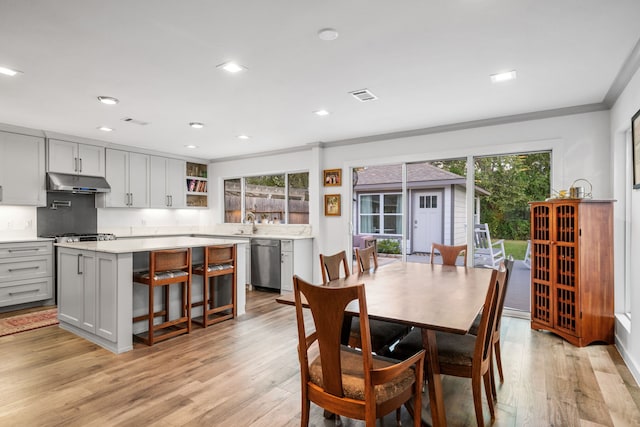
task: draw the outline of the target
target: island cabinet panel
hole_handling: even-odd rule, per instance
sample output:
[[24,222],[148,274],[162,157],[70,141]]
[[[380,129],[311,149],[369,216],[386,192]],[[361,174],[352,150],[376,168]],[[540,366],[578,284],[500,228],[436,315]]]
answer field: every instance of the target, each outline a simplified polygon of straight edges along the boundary
[[584,346],[594,342],[614,343],[613,224],[613,202],[575,199],[557,199],[549,202],[531,202],[531,329],[542,329],[556,333],[574,345]]
[[113,342],[117,341],[117,264],[115,254],[110,254],[64,248],[58,248],[58,308],[60,321],[76,327]]

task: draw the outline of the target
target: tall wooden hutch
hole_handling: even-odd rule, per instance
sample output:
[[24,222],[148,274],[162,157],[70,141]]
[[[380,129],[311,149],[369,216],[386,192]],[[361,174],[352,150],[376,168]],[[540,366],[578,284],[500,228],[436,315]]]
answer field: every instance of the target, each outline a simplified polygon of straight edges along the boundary
[[613,229],[613,201],[578,199],[556,199],[551,201],[530,203],[531,213],[531,328],[551,331],[577,346],[584,346],[597,341],[613,344],[614,336]]

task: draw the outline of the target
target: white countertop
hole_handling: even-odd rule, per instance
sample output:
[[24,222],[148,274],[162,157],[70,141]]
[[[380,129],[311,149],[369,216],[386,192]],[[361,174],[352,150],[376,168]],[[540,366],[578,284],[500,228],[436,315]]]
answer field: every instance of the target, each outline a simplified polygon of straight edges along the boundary
[[110,253],[120,253],[143,252],[158,250],[169,249],[193,247],[201,247],[213,245],[228,244],[246,244],[247,240],[235,239],[225,239],[198,237],[176,236],[173,237],[133,238],[122,239],[107,241],[79,242],[71,243],[55,243],[56,246],[82,250]]
[[9,243],[30,242],[41,242],[52,241],[55,239],[49,238],[42,238],[38,237],[28,238],[1,238],[0,236],[0,243]]

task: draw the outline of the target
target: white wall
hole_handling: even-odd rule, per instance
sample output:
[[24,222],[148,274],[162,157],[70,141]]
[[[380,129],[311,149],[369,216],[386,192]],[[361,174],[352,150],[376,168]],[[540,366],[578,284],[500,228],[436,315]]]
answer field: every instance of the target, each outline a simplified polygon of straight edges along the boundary
[[25,239],[31,239],[37,237],[37,208],[29,206],[0,206],[0,240]]
[[212,223],[209,209],[145,209],[123,208],[106,208],[97,210],[97,231],[103,233],[112,233],[119,237],[146,235],[192,233],[196,233]]
[[[611,198],[613,194],[611,181],[609,137],[609,111],[602,111],[455,131],[443,133],[349,145],[332,145],[324,148],[315,146],[305,151],[246,159],[217,162],[210,164],[211,188],[210,192],[212,215],[215,222],[222,221],[223,195],[220,191],[224,178],[280,172],[284,170],[309,170],[311,202],[310,207],[311,222],[315,239],[313,260],[314,276],[319,280],[318,253],[334,253],[351,246],[351,204],[349,200],[351,184],[350,167],[379,164],[383,164],[464,157],[468,154],[486,155],[537,150],[553,150],[552,165],[552,186],[556,189],[567,189],[576,178],[587,178],[593,185],[593,198]],[[324,217],[322,201],[324,194],[337,193],[342,195],[342,215],[338,217]],[[321,169],[343,168],[343,184],[339,187],[322,187]]]
[[[616,282],[615,289],[616,311],[616,344],[627,364],[633,373],[637,381],[640,381],[640,293],[637,286],[640,279],[640,263],[636,262],[640,253],[640,190],[631,190],[627,187],[632,183],[632,170],[628,167],[631,163],[630,157],[631,148],[626,136],[631,126],[631,118],[640,107],[640,71],[638,71],[618,99],[611,111],[611,122],[612,178],[614,193],[616,199],[614,223],[615,235],[615,266]],[[631,284],[631,319],[621,314],[624,310],[625,275]],[[628,270],[624,269],[624,255],[627,249],[630,262]],[[630,238],[626,239],[627,234]]]

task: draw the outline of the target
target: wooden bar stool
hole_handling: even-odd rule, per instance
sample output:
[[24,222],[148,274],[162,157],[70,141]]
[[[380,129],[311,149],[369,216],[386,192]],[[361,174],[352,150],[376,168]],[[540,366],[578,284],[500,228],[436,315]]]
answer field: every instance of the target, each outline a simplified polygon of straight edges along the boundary
[[[149,253],[149,271],[134,273],[133,282],[149,286],[148,313],[144,315],[132,318],[134,322],[148,320],[148,332],[134,336],[150,346],[157,342],[182,334],[187,334],[191,332],[191,313],[190,309],[191,291],[191,248],[186,249],[164,250],[153,251]],[[170,285],[181,285],[181,310],[180,317],[171,320],[170,311]],[[164,291],[163,308],[155,313],[154,306],[154,291],[156,287],[162,287]],[[163,317],[163,322],[159,324],[154,324],[155,317]]]
[[[199,302],[192,302],[191,307],[203,306],[203,313],[202,318],[194,318],[193,321],[205,328],[210,325],[229,319],[236,317],[237,313],[236,296],[237,292],[236,287],[236,246],[233,244],[226,244],[222,245],[215,245],[204,248],[204,264],[193,266],[193,274],[203,276],[203,300]],[[231,287],[230,292],[231,296],[231,300],[222,302],[216,295],[216,289],[219,293],[224,287],[221,278],[229,275]]]

